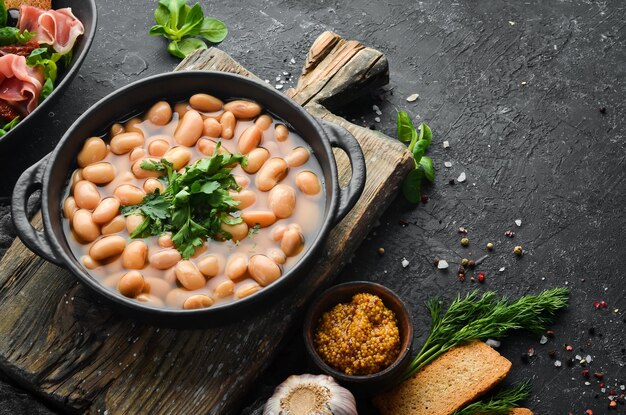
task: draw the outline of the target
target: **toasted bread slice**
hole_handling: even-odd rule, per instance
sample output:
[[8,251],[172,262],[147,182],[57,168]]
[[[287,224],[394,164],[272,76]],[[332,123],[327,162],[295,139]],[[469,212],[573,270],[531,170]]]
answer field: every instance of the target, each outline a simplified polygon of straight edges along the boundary
[[374,404],[383,415],[450,415],[487,392],[506,377],[512,366],[511,362],[483,342],[477,341],[452,349],[391,391],[374,398]]
[[46,10],[51,9],[51,0],[5,0],[6,9],[14,8],[18,8],[22,5],[28,5],[40,8]]

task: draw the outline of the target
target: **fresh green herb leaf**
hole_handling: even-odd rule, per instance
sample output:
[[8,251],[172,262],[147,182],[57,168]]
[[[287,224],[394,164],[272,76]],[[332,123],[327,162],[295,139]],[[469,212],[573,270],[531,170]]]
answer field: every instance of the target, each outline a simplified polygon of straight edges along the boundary
[[207,49],[205,40],[214,43],[220,43],[226,36],[228,31],[224,23],[214,18],[205,17],[201,5],[197,3],[191,7],[187,5],[185,0],[160,0],[154,14],[156,24],[150,29],[149,34],[153,36],[162,36],[170,40],[167,49],[170,54],[181,59],[198,49]]
[[0,27],[0,46],[13,45],[19,43],[25,43],[31,40],[37,33],[26,31],[20,32],[19,28],[11,27]]
[[235,225],[242,222],[242,218],[232,215],[238,211],[238,202],[230,197],[229,190],[240,190],[231,173],[232,169],[246,160],[242,154],[219,154],[220,143],[212,157],[201,159],[192,165],[186,167],[184,175],[175,171],[172,164],[164,159],[160,161],[145,161],[140,164],[141,169],[162,172],[161,180],[167,181],[167,185],[163,193],[157,193],[146,196],[140,205],[132,206],[122,206],[121,211],[124,215],[139,214],[144,215],[144,220],[131,235],[132,238],[158,235],[166,231],[173,232],[172,241],[185,259],[193,255],[197,247],[202,246],[207,238],[230,239],[229,235],[221,229],[221,224]]
[[406,111],[399,111],[397,115],[397,136],[400,141],[405,142],[412,142],[413,140],[417,140],[418,136],[410,117]]
[[515,408],[519,407],[520,404],[529,397],[530,391],[530,385],[526,382],[513,388],[504,390],[487,400],[482,400],[472,403],[460,410],[455,411],[453,415],[508,415]]
[[6,134],[19,123],[21,117],[17,117],[12,120],[0,128],[0,137],[4,136]]
[[434,182],[435,174],[433,163],[431,158],[426,156],[423,156],[420,160],[419,164],[424,172],[424,176],[427,180],[431,182],[431,183]]
[[447,351],[457,346],[476,340],[495,339],[502,338],[512,330],[522,329],[535,332],[542,332],[552,322],[556,312],[567,307],[569,291],[564,288],[556,288],[542,292],[538,295],[528,295],[511,302],[508,298],[496,298],[495,293],[488,292],[480,296],[474,291],[463,298],[459,296],[454,300],[446,312],[442,314],[442,307],[439,300],[430,300],[427,304],[432,320],[430,334],[422,348],[405,371],[403,379],[407,379]]
[[52,49],[46,47],[42,47],[32,51],[26,59],[28,65],[32,67],[36,67],[38,66],[42,68],[45,80],[43,88],[40,97],[41,101],[45,99],[53,92],[58,73],[58,61],[67,66],[72,57],[71,52],[63,55],[53,52]]
[[205,17],[203,21],[197,34],[201,36],[208,41],[212,43],[219,43],[223,41],[226,37],[228,33],[228,30],[225,24],[221,21],[215,18]]
[[168,46],[168,52],[174,56],[184,59],[188,55],[192,53],[198,49],[207,49],[207,45],[201,40],[197,38],[192,37],[188,37],[180,41],[172,41]]
[[423,176],[423,171],[419,169],[413,169],[407,176],[404,180],[402,187],[402,191],[406,199],[410,202],[416,204],[420,202],[421,194],[421,184]]
[[434,182],[435,173],[432,160],[428,157],[424,156],[427,149],[430,145],[432,141],[432,132],[426,123],[421,123],[419,127],[420,132],[418,134],[407,112],[403,111],[399,111],[397,115],[397,133],[399,141],[409,142],[408,148],[411,152],[413,156],[415,167],[407,176],[403,182],[402,191],[406,199],[412,203],[419,203],[421,199],[421,182],[424,177],[431,182]]
[[422,141],[423,140],[427,142],[426,147],[430,146],[430,145],[432,141],[432,132],[430,128],[427,124],[423,123],[421,123],[419,127],[420,127],[420,129],[419,140]]
[[4,0],[0,0],[0,27],[5,27],[7,23],[8,15],[6,7]]

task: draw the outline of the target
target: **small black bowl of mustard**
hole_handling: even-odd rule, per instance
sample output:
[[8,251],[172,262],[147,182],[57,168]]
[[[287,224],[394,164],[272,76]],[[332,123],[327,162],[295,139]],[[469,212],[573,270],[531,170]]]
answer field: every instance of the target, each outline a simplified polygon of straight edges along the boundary
[[320,370],[345,384],[369,391],[380,391],[392,386],[399,380],[410,361],[413,332],[410,316],[402,300],[388,288],[376,283],[360,281],[341,284],[328,289],[317,298],[306,314],[304,328],[304,337],[307,350],[313,362]]

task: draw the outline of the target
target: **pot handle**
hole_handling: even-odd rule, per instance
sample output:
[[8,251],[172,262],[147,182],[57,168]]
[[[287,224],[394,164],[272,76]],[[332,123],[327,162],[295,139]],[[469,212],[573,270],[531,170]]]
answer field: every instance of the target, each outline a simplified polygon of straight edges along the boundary
[[13,191],[12,198],[11,208],[13,224],[21,241],[32,251],[48,261],[57,265],[61,265],[61,261],[55,257],[44,233],[34,228],[31,224],[28,216],[27,205],[29,197],[37,190],[42,188],[44,170],[48,161],[47,155],[37,163],[25,171],[18,180]]
[[319,121],[328,136],[331,146],[342,149],[347,155],[351,164],[352,176],[348,185],[344,188],[340,188],[339,199],[339,204],[337,214],[334,219],[334,225],[338,224],[354,206],[360,197],[364,189],[366,180],[366,165],[364,156],[361,148],[355,137],[346,129],[336,124],[325,121],[320,119]]

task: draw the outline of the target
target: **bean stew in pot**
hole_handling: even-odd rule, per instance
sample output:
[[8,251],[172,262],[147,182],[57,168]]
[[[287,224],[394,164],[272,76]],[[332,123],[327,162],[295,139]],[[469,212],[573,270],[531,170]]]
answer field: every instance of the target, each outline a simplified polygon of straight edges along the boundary
[[323,221],[326,197],[321,168],[307,143],[294,131],[254,102],[243,100],[224,101],[204,93],[198,93],[185,102],[171,103],[164,101],[156,103],[143,115],[112,125],[107,136],[87,138],[77,158],[77,169],[73,172],[63,204],[65,233],[73,253],[94,278],[121,295],[155,307],[182,309],[204,308],[235,301],[253,294],[276,281],[292,268],[307,249],[307,241],[314,241]]

